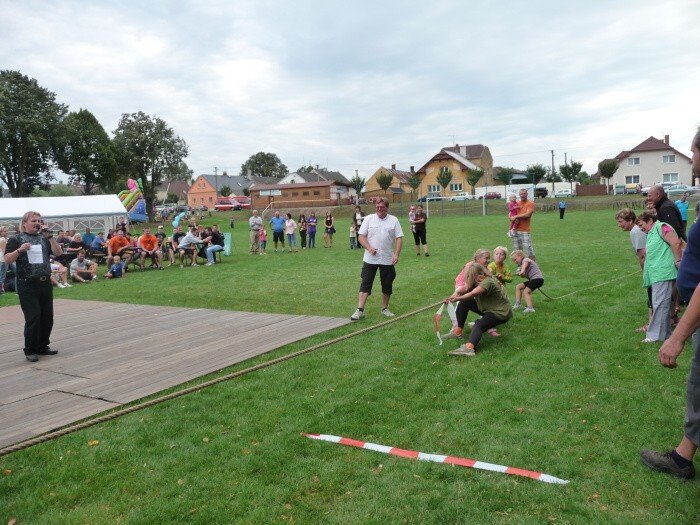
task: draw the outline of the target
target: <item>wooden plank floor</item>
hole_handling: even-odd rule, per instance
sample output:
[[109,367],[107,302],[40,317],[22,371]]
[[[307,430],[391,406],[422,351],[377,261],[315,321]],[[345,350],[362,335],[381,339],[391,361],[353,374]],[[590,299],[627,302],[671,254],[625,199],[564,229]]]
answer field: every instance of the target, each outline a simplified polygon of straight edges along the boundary
[[54,302],[55,318],[51,347],[59,351],[57,356],[42,356],[37,363],[28,363],[23,356],[23,316],[19,306],[0,308],[0,448],[5,447],[188,381],[318,333],[347,324],[348,319],[138,305],[59,299]]

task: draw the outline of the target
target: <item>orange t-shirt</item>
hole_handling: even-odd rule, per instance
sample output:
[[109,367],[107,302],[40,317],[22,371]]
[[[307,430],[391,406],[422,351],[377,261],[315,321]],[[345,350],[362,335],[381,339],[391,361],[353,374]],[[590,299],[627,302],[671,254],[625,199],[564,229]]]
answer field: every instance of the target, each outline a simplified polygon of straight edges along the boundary
[[142,235],[139,240],[139,245],[147,251],[155,250],[158,244],[158,240],[156,236],[151,234],[152,235]]
[[124,247],[129,246],[129,241],[124,237],[119,237],[115,235],[108,242],[112,255],[118,254],[120,249]]
[[[523,202],[522,200],[518,202],[520,207],[518,215],[527,213],[534,212],[535,208],[534,201],[528,200]],[[516,231],[523,232],[530,232],[531,222],[531,216],[527,218],[523,218],[519,219],[516,227]]]

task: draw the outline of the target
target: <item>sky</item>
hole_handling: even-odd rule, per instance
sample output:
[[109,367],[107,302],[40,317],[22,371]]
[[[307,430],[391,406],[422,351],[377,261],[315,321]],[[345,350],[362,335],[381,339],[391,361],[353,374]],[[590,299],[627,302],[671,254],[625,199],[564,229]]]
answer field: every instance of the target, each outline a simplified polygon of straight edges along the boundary
[[483,144],[490,149],[495,165],[520,168],[539,163],[558,166],[568,160],[583,162],[583,169],[594,174],[600,161],[632,148],[649,137],[670,136],[671,146],[690,157],[690,142],[700,122],[700,68],[692,58],[700,49],[700,3],[696,0],[569,0],[466,0],[370,0],[220,0],[76,1],[0,0],[0,22],[3,28],[0,69],[19,71],[50,91],[72,111],[89,109],[112,137],[122,115],[141,111],[165,120],[189,146],[188,165],[196,175],[226,172],[238,176],[242,164],[257,151],[275,153],[291,172],[308,164],[367,178],[381,166],[417,170],[445,146]]

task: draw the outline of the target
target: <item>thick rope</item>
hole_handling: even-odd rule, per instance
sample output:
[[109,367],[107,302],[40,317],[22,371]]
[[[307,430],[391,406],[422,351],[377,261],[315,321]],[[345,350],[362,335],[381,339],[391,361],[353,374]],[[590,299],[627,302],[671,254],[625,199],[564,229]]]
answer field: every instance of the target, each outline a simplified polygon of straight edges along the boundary
[[215,379],[163,396],[116,411],[94,419],[77,424],[4,448],[0,449],[0,457],[61,437],[68,434],[94,426],[143,409],[192,393],[244,375],[300,356],[345,340],[391,324],[430,309],[438,307],[443,302],[441,301],[411,312],[397,316],[377,324],[318,344],[301,350]]

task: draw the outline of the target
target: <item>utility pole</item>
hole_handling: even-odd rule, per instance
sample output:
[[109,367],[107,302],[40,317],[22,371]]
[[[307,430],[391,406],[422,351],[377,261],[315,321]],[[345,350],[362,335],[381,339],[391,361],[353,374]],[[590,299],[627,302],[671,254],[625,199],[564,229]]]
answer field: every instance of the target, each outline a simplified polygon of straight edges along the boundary
[[218,198],[218,167],[214,167],[215,177],[215,181],[216,195]]
[[554,150],[549,150],[551,151],[552,163],[552,194],[556,193],[554,187],[555,189],[554,183],[555,175],[554,156]]

